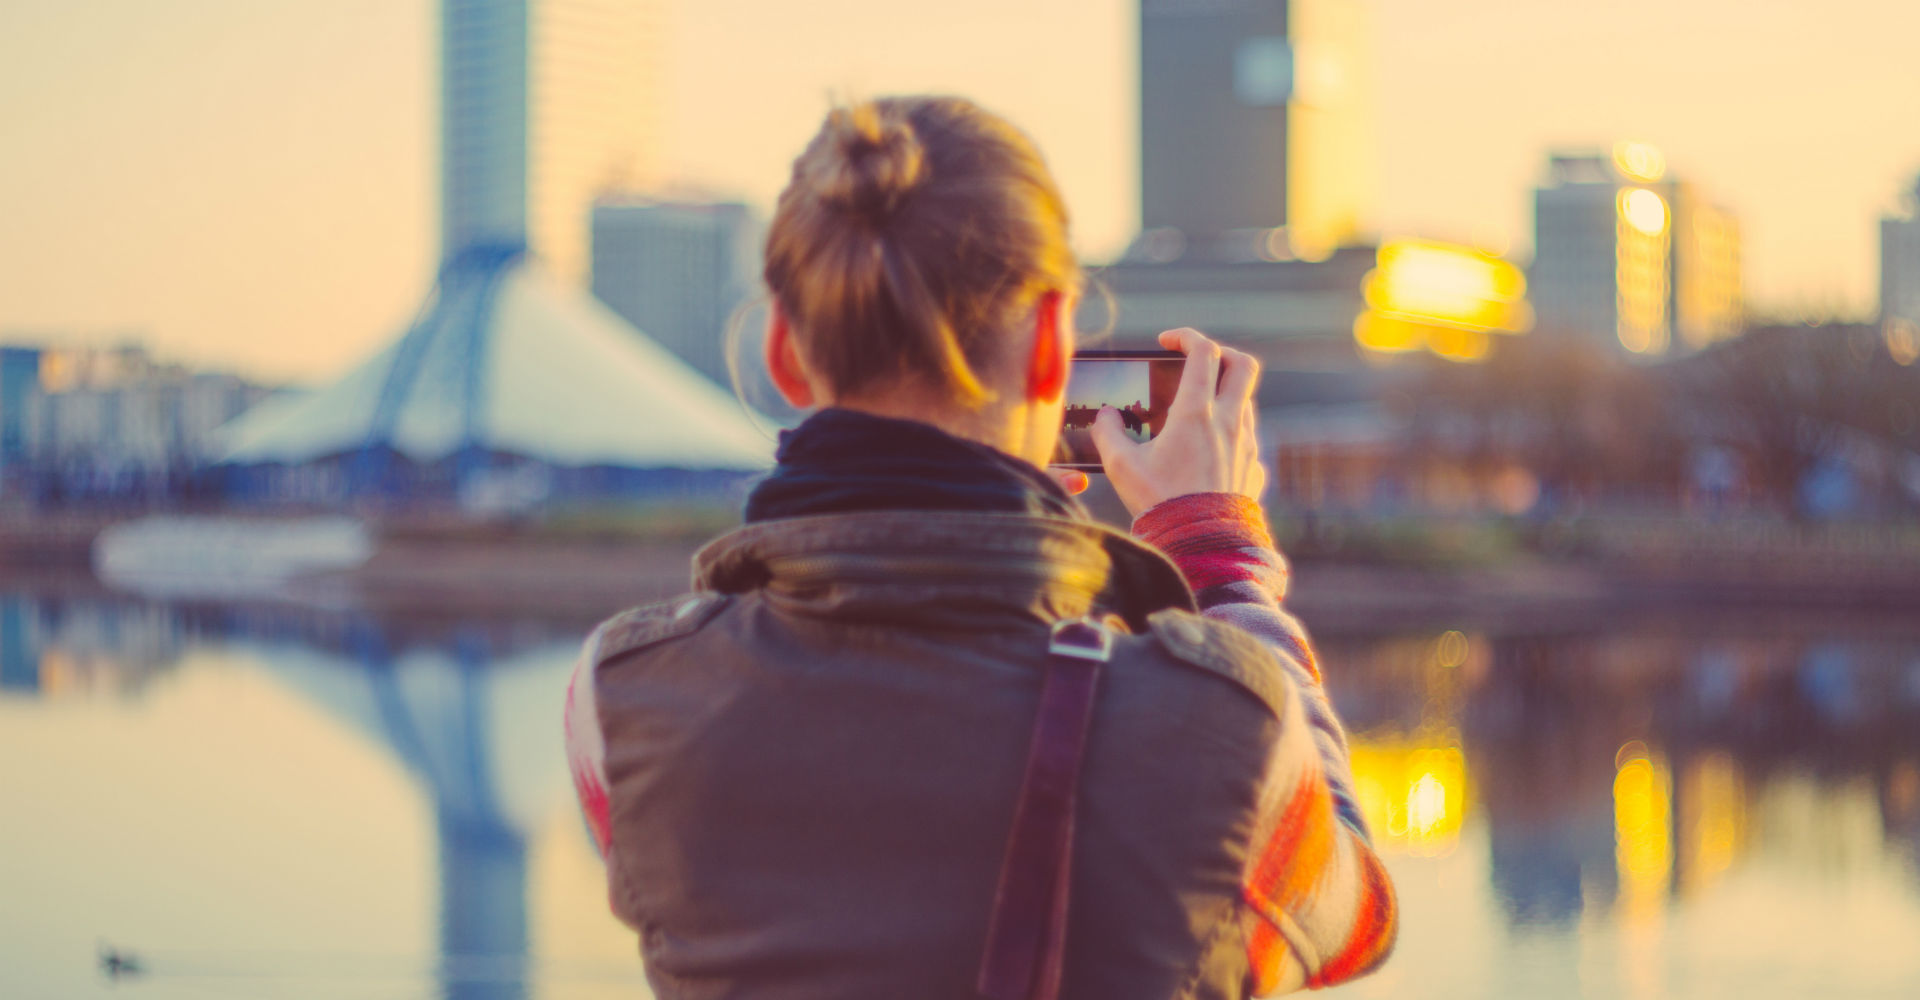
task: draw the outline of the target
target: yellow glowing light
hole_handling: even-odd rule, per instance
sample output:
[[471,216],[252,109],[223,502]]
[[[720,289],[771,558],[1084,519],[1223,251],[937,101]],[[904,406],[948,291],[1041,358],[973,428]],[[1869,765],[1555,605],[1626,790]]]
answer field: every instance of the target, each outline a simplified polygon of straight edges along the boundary
[[1659,194],[1646,188],[1627,188],[1619,194],[1619,210],[1622,218],[1634,229],[1649,236],[1658,236],[1666,231],[1669,221],[1668,205]]
[[1920,360],[1920,324],[1901,318],[1895,318],[1888,321],[1884,331],[1885,342],[1890,356],[1898,365],[1909,366]]
[[1441,635],[1435,645],[1435,660],[1441,667],[1456,668],[1465,663],[1470,649],[1469,641],[1463,633],[1457,630],[1449,630]]
[[1440,778],[1431,772],[1422,774],[1409,788],[1406,803],[1407,826],[1410,835],[1428,839],[1447,820],[1447,788]]
[[1478,361],[1491,350],[1490,332],[1522,333],[1531,327],[1533,312],[1525,300],[1526,278],[1519,268],[1493,254],[1473,248],[1428,240],[1395,239],[1386,241],[1378,251],[1378,266],[1363,278],[1363,293],[1368,309],[1355,321],[1355,341],[1370,352],[1396,353],[1424,348],[1455,361]]
[[1378,252],[1378,267],[1367,278],[1363,290],[1370,309],[1485,330],[1518,330],[1517,304],[1523,300],[1527,285],[1521,269],[1498,257],[1472,248],[1424,240],[1400,239],[1385,242]]
[[1451,361],[1472,362],[1484,359],[1491,352],[1491,339],[1486,331],[1434,327],[1428,331],[1427,347],[1434,353]]
[[1646,353],[1652,349],[1652,333],[1642,328],[1627,325],[1622,323],[1617,330],[1617,336],[1620,342],[1625,348],[1634,353]]
[[1665,175],[1666,167],[1664,156],[1658,148],[1645,143],[1623,141],[1614,146],[1614,163],[1621,173],[1635,180],[1646,183],[1658,182]]
[[1369,351],[1389,353],[1397,353],[1421,349],[1425,345],[1426,333],[1420,326],[1402,319],[1367,311],[1360,314],[1355,321],[1354,334],[1356,341]]
[[1745,788],[1741,767],[1731,755],[1720,751],[1703,753],[1690,764],[1683,777],[1680,804],[1680,854],[1686,859],[1681,868],[1681,885],[1684,890],[1697,890],[1711,884],[1732,867],[1744,846],[1746,834]]
[[1616,855],[1622,912],[1631,919],[1639,919],[1658,912],[1670,883],[1673,861],[1670,778],[1664,761],[1646,754],[1643,746],[1632,744],[1621,749],[1613,790],[1615,813]]
[[1331,258],[1337,247],[1333,241],[1303,231],[1297,227],[1288,227],[1288,239],[1291,255],[1300,260],[1312,263],[1322,262]]
[[1532,326],[1532,309],[1526,305],[1526,273],[1490,252],[1429,240],[1388,240],[1380,245],[1379,264],[1360,283],[1368,308],[1354,323],[1354,340],[1374,354],[1426,349],[1451,361],[1481,361],[1492,349],[1491,333],[1520,334]]
[[1409,853],[1430,856],[1448,853],[1457,845],[1467,809],[1467,775],[1464,756],[1456,746],[1417,746],[1390,740],[1355,740],[1351,755],[1356,794],[1378,844]]

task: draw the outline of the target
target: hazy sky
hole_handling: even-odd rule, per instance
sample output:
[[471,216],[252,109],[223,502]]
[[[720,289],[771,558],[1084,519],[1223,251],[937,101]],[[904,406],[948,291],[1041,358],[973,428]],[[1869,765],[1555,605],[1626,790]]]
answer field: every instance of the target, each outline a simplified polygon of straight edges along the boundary
[[[145,337],[166,355],[277,377],[315,379],[338,372],[398,333],[421,302],[436,260],[435,13],[433,0],[8,0],[0,6],[0,332],[124,329]],[[1872,308],[1877,278],[1875,224],[1920,166],[1920,5],[1906,0],[1371,0],[1378,72],[1379,229],[1528,249],[1531,192],[1548,147],[1638,138],[1663,146],[1676,173],[1700,183],[1738,213],[1745,227],[1749,297],[1763,307]],[[974,0],[961,4],[873,0],[659,0],[664,112],[662,161],[669,177],[768,205],[831,95],[936,89],[967,94],[1013,118],[1038,138],[1068,193],[1082,250],[1097,259],[1121,248],[1137,222],[1136,0]]]

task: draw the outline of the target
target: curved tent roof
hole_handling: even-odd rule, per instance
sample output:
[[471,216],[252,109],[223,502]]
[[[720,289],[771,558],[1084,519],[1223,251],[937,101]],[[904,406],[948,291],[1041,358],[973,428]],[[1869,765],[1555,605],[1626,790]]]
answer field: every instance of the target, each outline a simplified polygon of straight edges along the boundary
[[753,470],[771,464],[772,444],[746,415],[739,402],[585,293],[554,281],[517,252],[467,253],[446,266],[424,316],[404,337],[327,388],[264,402],[221,429],[222,464],[292,464],[385,446],[418,462],[438,461],[471,446],[538,459],[562,466]]

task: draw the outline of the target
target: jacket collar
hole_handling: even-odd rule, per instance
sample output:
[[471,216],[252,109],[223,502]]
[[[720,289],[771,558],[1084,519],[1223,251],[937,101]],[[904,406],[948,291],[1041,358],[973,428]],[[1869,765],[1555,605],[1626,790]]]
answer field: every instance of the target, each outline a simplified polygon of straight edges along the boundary
[[1193,595],[1176,567],[1161,553],[1097,522],[1022,514],[943,511],[880,511],[783,519],[752,523],[710,542],[694,556],[695,588],[730,593],[762,589],[773,600],[811,614],[960,628],[1007,615],[1053,620],[1087,614],[1118,614],[1135,631],[1143,630],[1146,616],[1166,607],[1194,610]]

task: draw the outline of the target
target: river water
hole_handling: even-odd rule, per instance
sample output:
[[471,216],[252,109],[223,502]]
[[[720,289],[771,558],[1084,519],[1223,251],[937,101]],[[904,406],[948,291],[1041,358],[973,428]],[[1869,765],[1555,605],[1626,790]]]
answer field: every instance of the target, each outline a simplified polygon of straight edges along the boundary
[[[583,622],[474,620],[384,621],[348,612],[154,604],[115,597],[0,596],[0,996],[447,998],[478,1000],[646,996],[632,936],[607,916],[598,862],[572,805],[556,728],[561,694]],[[1778,614],[1694,614],[1492,634],[1467,623],[1400,634],[1320,636],[1332,692],[1352,731],[1356,779],[1403,902],[1399,952],[1382,972],[1344,991],[1355,997],[1920,997],[1920,622],[1896,616],[1802,620]],[[101,960],[109,953],[139,963],[139,973],[110,979]]]

